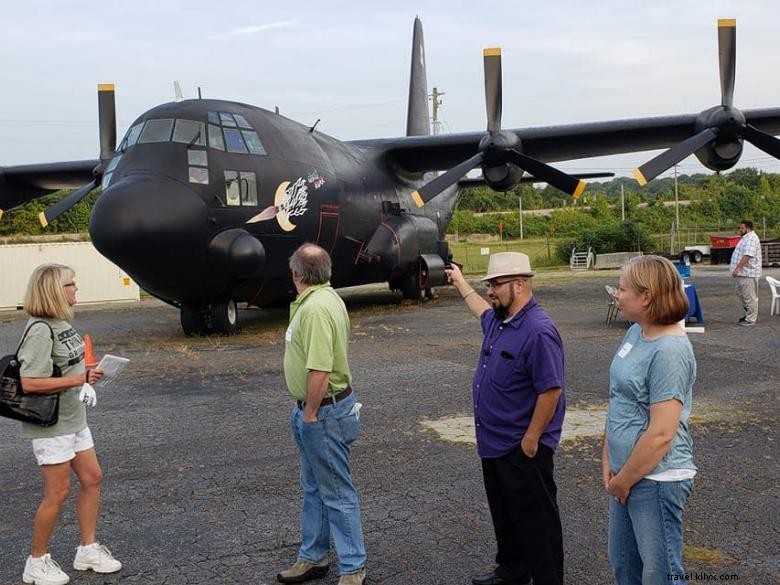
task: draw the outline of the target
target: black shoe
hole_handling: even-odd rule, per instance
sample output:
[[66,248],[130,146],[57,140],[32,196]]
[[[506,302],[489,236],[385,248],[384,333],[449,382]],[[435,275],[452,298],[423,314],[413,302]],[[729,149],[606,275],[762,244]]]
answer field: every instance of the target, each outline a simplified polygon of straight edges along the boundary
[[497,575],[494,570],[493,572],[484,575],[473,577],[472,582],[473,585],[532,585],[532,579],[525,580],[517,579],[507,579]]
[[746,321],[746,318],[745,317],[741,317],[738,322],[738,323],[742,323]]

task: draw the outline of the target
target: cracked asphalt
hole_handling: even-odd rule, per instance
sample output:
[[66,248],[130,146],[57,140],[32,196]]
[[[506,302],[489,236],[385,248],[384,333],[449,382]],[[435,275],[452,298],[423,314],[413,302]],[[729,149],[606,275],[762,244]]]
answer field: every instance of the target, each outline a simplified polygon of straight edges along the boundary
[[[277,572],[294,561],[299,541],[298,455],[288,426],[292,402],[286,392],[281,369],[286,310],[241,311],[242,333],[232,338],[187,339],[179,332],[178,312],[153,300],[137,304],[78,307],[75,327],[93,336],[96,352],[123,355],[132,361],[115,387],[99,391],[99,404],[87,414],[105,474],[99,536],[125,565],[118,575],[77,574],[70,566],[78,537],[73,496],[65,506],[49,550],[77,584],[271,584]],[[420,306],[400,307],[397,296],[377,286],[343,290],[352,317],[353,333],[350,355],[356,393],[363,404],[361,434],[353,449],[353,471],[363,511],[370,583],[468,584],[472,575],[493,568],[494,540],[474,445],[436,432],[436,423],[470,415],[470,381],[480,341],[479,323],[468,315],[455,290],[442,289],[438,300]],[[780,384],[780,316],[769,317],[769,291],[762,279],[759,323],[753,328],[737,327],[738,305],[725,266],[695,266],[694,277],[704,311],[706,332],[691,335],[698,362],[692,428],[699,471],[685,517],[687,571],[710,575],[736,575],[740,583],[780,584],[780,466],[778,462],[778,388]],[[625,329],[619,324],[605,328],[606,299],[603,285],[617,282],[616,271],[592,273],[543,272],[535,280],[537,298],[558,324],[565,342],[569,410],[599,413],[606,403],[609,363]],[[564,534],[566,583],[612,584],[606,555],[607,501],[600,480],[600,434],[594,431],[567,438],[555,457]],[[21,439],[15,422],[0,418],[0,585],[19,583],[42,483],[28,442]],[[25,317],[21,312],[0,312],[0,347],[5,354],[16,346]],[[335,568],[320,584],[336,584]],[[780,268],[765,273],[780,278]]]

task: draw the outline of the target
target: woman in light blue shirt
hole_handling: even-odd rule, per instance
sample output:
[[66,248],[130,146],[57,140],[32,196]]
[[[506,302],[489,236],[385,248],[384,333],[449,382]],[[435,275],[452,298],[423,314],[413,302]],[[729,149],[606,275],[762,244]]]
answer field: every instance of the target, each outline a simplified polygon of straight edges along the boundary
[[652,255],[634,258],[623,267],[616,299],[625,319],[634,322],[621,343],[610,367],[610,392],[605,441],[602,456],[603,482],[610,497],[609,508],[609,559],[619,585],[653,585],[667,581],[670,574],[683,576],[682,555],[683,532],[682,519],[683,507],[691,492],[696,471],[692,455],[692,441],[688,428],[696,366],[692,347],[680,322],[687,314],[688,304],[681,280],[674,265],[664,258]]

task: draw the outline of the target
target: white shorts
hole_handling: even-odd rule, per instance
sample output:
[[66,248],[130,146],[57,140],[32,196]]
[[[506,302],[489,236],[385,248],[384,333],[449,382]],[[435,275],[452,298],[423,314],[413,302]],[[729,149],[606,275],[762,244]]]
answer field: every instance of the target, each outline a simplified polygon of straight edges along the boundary
[[39,466],[59,464],[72,460],[75,456],[77,452],[84,451],[94,447],[94,443],[89,426],[77,433],[64,435],[48,438],[32,439],[33,450]]

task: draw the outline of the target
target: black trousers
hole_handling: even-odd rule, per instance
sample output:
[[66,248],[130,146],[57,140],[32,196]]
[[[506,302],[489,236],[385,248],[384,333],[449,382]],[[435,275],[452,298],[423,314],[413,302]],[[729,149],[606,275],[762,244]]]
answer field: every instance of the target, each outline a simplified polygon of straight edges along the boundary
[[519,446],[503,457],[491,459],[482,459],[483,477],[497,542],[496,572],[501,578],[525,581],[532,577],[534,585],[563,585],[563,556],[562,531],[557,500],[557,488],[553,478],[554,466],[552,449],[540,444],[535,458],[528,458]]

